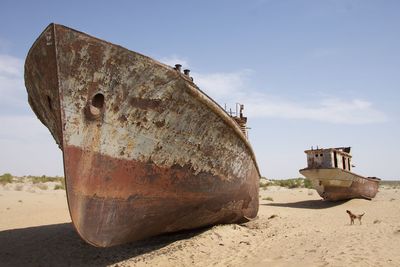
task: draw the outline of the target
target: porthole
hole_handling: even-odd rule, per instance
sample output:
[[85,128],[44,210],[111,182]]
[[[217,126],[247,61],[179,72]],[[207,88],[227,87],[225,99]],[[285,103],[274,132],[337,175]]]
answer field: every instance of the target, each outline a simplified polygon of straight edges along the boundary
[[103,94],[101,93],[97,93],[97,94],[93,96],[92,101],[92,105],[97,108],[100,109],[102,109],[104,105],[105,98]]
[[86,108],[86,115],[88,119],[93,120],[97,120],[101,118],[104,111],[105,98],[103,94],[101,93],[97,93],[92,97],[90,101],[88,101]]

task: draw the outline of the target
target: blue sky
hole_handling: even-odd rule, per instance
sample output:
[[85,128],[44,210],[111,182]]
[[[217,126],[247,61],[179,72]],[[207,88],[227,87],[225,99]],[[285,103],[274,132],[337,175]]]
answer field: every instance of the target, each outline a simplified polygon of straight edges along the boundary
[[362,0],[254,1],[142,1],[101,1],[3,1],[0,7],[0,173],[10,172],[16,175],[63,175],[61,152],[46,129],[36,118],[28,105],[26,91],[23,84],[23,65],[28,50],[38,36],[49,23],[54,22],[68,26],[149,56],[168,64],[181,63],[192,70],[195,83],[222,105],[226,104],[233,108],[236,102],[245,103],[245,112],[249,118],[250,138],[263,176],[270,178],[299,177],[298,169],[306,166],[304,150],[317,145],[321,147],[352,146],[354,171],[367,176],[376,176],[385,179],[400,179],[400,168],[398,152],[400,148],[400,107],[400,2],[387,0],[377,1]]

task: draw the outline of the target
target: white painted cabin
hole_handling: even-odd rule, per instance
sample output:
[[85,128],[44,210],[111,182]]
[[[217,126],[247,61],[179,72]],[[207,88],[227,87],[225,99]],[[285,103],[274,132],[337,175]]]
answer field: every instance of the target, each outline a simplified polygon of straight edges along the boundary
[[351,147],[338,147],[340,148],[316,149],[306,150],[307,158],[308,169],[329,168],[339,168],[344,170],[351,171],[351,160],[352,156],[350,154]]

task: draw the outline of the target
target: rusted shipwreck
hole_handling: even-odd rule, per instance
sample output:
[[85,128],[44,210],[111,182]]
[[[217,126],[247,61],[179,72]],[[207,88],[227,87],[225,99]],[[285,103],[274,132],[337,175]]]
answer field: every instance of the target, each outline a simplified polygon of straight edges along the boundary
[[300,170],[299,172],[307,178],[311,180],[313,186],[323,199],[334,201],[343,200],[354,198],[361,198],[370,199],[374,198],[378,191],[379,183],[380,179],[375,177],[364,177],[350,171],[352,167],[351,162],[352,157],[350,153],[351,149],[350,147],[338,147],[340,148],[317,149],[306,150],[308,167]]
[[244,132],[245,117],[232,117],[194,84],[187,71],[181,73],[180,66],[173,68],[140,54],[61,25],[50,24],[33,44],[27,56],[25,64],[25,80],[30,106],[40,120],[49,130],[62,151],[69,209],[73,224],[81,237],[92,245],[106,247],[142,239],[159,234],[223,223],[232,223],[255,217],[258,211],[258,185],[260,176],[253,151]]

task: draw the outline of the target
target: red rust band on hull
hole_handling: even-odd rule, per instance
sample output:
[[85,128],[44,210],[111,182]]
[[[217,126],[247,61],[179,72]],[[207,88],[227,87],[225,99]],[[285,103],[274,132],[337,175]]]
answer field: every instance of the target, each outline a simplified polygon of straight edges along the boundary
[[319,195],[323,198],[327,200],[334,201],[345,200],[355,198],[360,198],[371,199],[375,197],[378,191],[379,181],[373,181],[365,179],[365,183],[361,183],[357,181],[353,181],[351,186],[346,188],[343,187],[327,186],[324,187],[324,191]]
[[195,228],[220,223],[234,223],[249,217],[255,217],[258,210],[257,185],[258,173],[254,165],[244,185],[205,173],[194,174],[189,166],[173,166],[169,168],[158,167],[153,162],[142,162],[131,160],[116,159],[103,155],[83,150],[77,147],[64,147],[65,166],[75,166],[71,163],[85,161],[85,158],[91,158],[93,171],[82,176],[79,168],[66,168],[67,188],[71,217],[78,232],[83,239],[96,246],[107,247],[141,239],[162,233]]
[[225,111],[206,95],[186,76],[172,68],[143,55],[60,25],[50,24],[30,49],[25,65],[25,81],[32,109],[53,135],[63,152],[68,201],[72,221],[84,240],[98,246],[110,246],[140,239],[157,234],[219,223],[228,223],[256,216],[258,209],[258,180],[260,176],[252,148],[237,124]]

